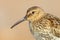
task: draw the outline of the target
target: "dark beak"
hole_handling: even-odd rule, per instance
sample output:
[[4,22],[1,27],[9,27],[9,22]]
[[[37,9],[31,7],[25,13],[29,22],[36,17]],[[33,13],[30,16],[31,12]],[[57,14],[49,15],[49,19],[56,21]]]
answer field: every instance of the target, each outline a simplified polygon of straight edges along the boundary
[[11,30],[13,28],[20,23],[21,23],[26,20],[26,17],[22,18],[24,19],[17,21],[13,26],[12,24]]

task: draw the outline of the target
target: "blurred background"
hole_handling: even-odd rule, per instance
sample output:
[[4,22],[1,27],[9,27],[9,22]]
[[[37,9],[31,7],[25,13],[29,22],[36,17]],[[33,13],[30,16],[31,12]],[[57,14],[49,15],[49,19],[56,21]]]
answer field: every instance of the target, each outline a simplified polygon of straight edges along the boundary
[[49,13],[59,17],[60,19],[60,0],[0,0],[0,40],[35,40],[31,33],[30,32],[28,22],[26,21],[18,25],[12,29],[9,28],[17,21],[21,19],[25,16],[27,9],[33,6],[38,6],[45,10],[46,13]]

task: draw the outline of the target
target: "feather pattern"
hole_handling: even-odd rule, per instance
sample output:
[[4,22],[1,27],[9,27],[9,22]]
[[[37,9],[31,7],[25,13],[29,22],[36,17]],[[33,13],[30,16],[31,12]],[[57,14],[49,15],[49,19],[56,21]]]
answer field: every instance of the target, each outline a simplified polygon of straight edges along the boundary
[[55,40],[57,38],[55,37],[60,37],[60,19],[59,18],[54,16],[50,14],[46,14],[45,16],[38,20],[36,18],[36,21],[30,23],[31,26],[29,26],[32,33],[37,40]]

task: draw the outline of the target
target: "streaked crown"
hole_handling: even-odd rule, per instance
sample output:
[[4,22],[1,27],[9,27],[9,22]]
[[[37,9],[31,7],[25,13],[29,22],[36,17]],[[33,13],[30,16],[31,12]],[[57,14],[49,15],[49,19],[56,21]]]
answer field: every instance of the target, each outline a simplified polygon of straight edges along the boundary
[[33,6],[33,7],[28,8],[26,16],[27,20],[32,21],[36,20],[37,19],[44,14],[43,8],[42,10],[41,8],[37,6]]

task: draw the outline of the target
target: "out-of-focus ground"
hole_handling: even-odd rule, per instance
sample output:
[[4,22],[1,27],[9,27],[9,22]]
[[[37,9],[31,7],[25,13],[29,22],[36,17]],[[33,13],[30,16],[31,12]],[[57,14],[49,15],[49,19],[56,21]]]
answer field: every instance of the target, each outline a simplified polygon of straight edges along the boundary
[[35,40],[31,33],[30,33],[28,25],[28,22],[26,21],[16,26],[15,28],[11,29],[10,28],[14,23],[24,17],[28,8],[32,6],[38,6],[45,10],[46,13],[50,13],[59,17],[60,19],[60,0],[0,0],[0,40]]

